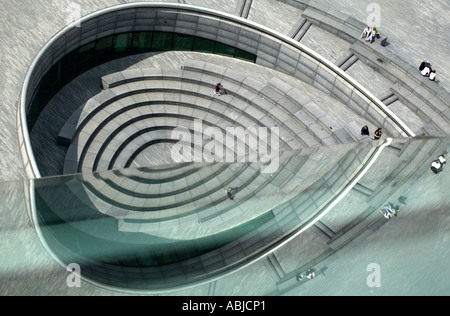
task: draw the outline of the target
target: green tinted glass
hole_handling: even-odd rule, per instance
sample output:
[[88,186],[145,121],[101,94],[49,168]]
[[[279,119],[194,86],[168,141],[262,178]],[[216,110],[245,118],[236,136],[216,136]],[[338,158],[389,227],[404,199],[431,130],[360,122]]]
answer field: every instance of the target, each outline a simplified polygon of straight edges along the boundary
[[240,59],[252,62],[255,62],[256,60],[256,55],[249,53],[239,49],[236,49],[236,52],[234,57]]
[[107,36],[109,37],[102,38],[97,40],[95,44],[95,49],[96,51],[105,50],[112,48],[113,42],[113,36]]
[[133,51],[138,52],[150,51],[151,49],[153,32],[137,32],[132,34],[132,43]]
[[43,78],[40,85],[36,90],[28,115],[28,120],[29,126],[33,125],[36,118],[45,105],[58,90],[78,75],[98,65],[127,55],[155,51],[153,52],[174,50],[179,51],[194,51],[206,53],[213,53],[237,58],[252,62],[256,62],[256,56],[233,47],[210,40],[182,34],[158,32],[133,32],[108,36],[86,44],[74,50],[62,58],[57,66],[55,65]]
[[152,45],[152,51],[168,51],[172,49],[173,34],[169,33],[155,32],[153,36]]
[[235,57],[234,56],[236,49],[233,47],[220,43],[216,42],[215,44],[214,51],[215,54],[227,56],[231,57]]
[[79,48],[78,53],[79,51],[78,58],[77,69],[77,73],[80,73],[91,68],[92,68],[93,64],[94,51],[95,47],[95,42],[94,42],[87,44]]
[[211,40],[200,38],[196,37],[194,43],[194,51],[206,53],[213,53],[214,51],[214,44],[215,42]]
[[[349,225],[341,225],[332,242],[344,242],[356,236],[359,241],[352,246],[354,251],[361,248],[361,243],[369,245],[378,242],[383,245],[385,234],[396,233],[398,225],[388,230],[382,211],[387,203],[399,210],[399,221],[411,221],[422,234],[431,228],[408,214],[421,214],[424,206],[445,218],[448,197],[434,187],[422,184],[438,180],[441,187],[448,187],[450,179],[444,171],[437,176],[429,164],[450,145],[450,138],[428,138],[416,140],[394,139],[389,147],[375,142],[362,142],[304,149],[300,151],[280,153],[280,168],[268,177],[261,173],[262,162],[227,163],[218,168],[216,164],[163,165],[41,178],[33,181],[0,183],[0,195],[6,206],[12,209],[33,201],[31,216],[37,235],[32,231],[34,238],[39,238],[46,250],[11,259],[11,271],[23,267],[23,263],[31,263],[51,257],[60,261],[63,266],[73,263],[79,264],[84,277],[100,284],[127,289],[169,289],[175,286],[188,286],[223,276],[223,271],[236,271],[277,247],[285,241],[302,233],[307,237],[306,229],[316,222],[319,227],[327,227],[318,220],[325,218]],[[427,243],[407,243],[410,235],[394,234],[404,242],[397,244],[398,249],[405,250],[405,245],[413,253],[427,252],[440,262],[442,249],[447,249],[446,236],[438,231],[431,242],[436,250]],[[226,178],[233,175],[243,181],[241,186],[235,187],[236,201],[228,201],[221,185],[213,184],[219,173]],[[385,256],[386,247],[370,248],[369,258],[383,256],[389,260],[404,260],[404,266],[414,272],[417,268],[416,261],[395,255],[396,249]],[[305,240],[300,247],[314,255],[313,259],[319,261],[330,258],[322,252],[322,244]],[[25,233],[20,223],[16,227],[6,215],[2,224],[9,229],[1,231],[3,238],[15,230]],[[398,168],[397,164],[403,166],[402,148],[414,151],[417,157],[408,162],[414,166]],[[277,248],[277,252],[295,261],[297,256],[288,245]],[[190,191],[181,202],[166,198],[171,194],[179,196],[178,190]],[[374,190],[372,196],[361,191],[363,182],[381,190]],[[22,246],[23,240],[12,234],[10,242]],[[308,171],[308,182],[296,181]],[[433,294],[435,282],[423,292]],[[403,190],[392,193],[392,184]],[[295,262],[295,267],[303,269],[302,262]],[[271,278],[258,280],[260,282],[273,282]],[[23,196],[26,189],[34,194]],[[11,202],[22,197],[23,203]],[[370,228],[370,233],[357,227]],[[387,174],[380,178],[380,169]],[[402,196],[405,192],[414,199]],[[285,181],[288,173],[292,181]],[[279,183],[274,194],[274,183]]]
[[94,57],[94,65],[99,65],[107,61],[112,59],[113,53],[113,43],[114,37],[113,35],[97,40],[96,43]]
[[115,36],[114,41],[114,51],[117,53],[125,52],[131,47],[132,39],[132,33],[127,33],[123,34],[120,34]]
[[194,41],[194,37],[189,35],[175,34],[174,39],[173,46],[173,50],[182,51],[191,51],[193,48]]

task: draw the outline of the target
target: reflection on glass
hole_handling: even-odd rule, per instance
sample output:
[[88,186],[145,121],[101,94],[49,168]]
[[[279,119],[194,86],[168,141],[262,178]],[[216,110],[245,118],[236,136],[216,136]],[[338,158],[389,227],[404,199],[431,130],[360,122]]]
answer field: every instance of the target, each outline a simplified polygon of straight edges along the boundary
[[[397,140],[384,149],[378,142],[355,143],[331,147],[320,147],[293,153],[282,153],[279,170],[273,174],[262,174],[259,163],[245,163],[211,164],[197,163],[145,168],[103,171],[98,173],[45,178],[35,181],[35,201],[38,224],[47,244],[64,263],[77,262],[89,278],[109,286],[137,289],[151,289],[184,286],[234,269],[264,254],[309,225],[334,202],[357,177],[366,173],[376,181],[380,181],[378,173],[366,169],[373,160],[390,156],[389,151],[397,152],[397,147],[408,146],[420,151],[420,143]],[[237,197],[232,201],[227,198],[225,190],[231,186]],[[448,140],[428,140],[443,147],[448,146]],[[224,183],[218,183],[216,179],[229,179]],[[393,181],[387,177],[384,181]]]

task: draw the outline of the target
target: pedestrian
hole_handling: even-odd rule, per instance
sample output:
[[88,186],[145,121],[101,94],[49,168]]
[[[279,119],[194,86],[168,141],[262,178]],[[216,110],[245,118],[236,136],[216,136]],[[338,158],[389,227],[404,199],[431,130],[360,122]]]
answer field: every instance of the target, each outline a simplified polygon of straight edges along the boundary
[[364,125],[361,130],[361,136],[370,136],[370,134],[369,129],[367,125]]
[[219,97],[221,94],[221,88],[224,87],[220,84],[222,83],[217,83],[214,87],[214,94],[217,94]]
[[232,193],[232,189],[231,187],[226,191],[227,197],[231,200],[235,199],[234,198],[233,191]]
[[380,139],[383,133],[382,128],[379,128],[375,131],[374,136],[374,140],[376,140]]
[[435,81],[436,75],[436,70],[432,70],[429,76],[429,80],[434,81]]

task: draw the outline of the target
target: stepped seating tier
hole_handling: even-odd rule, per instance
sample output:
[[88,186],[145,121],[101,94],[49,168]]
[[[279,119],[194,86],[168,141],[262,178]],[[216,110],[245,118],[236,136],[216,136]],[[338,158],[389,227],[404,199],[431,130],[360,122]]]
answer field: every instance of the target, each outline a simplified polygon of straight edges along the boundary
[[[58,135],[58,142],[66,145],[70,143],[65,162],[65,174],[83,172],[85,195],[106,214],[114,216],[119,219],[120,230],[154,233],[158,231],[162,236],[168,236],[173,229],[183,230],[197,223],[208,222],[208,230],[203,230],[204,235],[238,225],[255,216],[255,203],[260,205],[258,214],[263,214],[274,207],[286,203],[309,183],[303,176],[312,165],[303,160],[295,161],[289,159],[273,173],[268,175],[261,173],[262,164],[223,165],[214,163],[207,168],[197,168],[189,164],[154,178],[150,167],[147,172],[142,168],[151,166],[160,150],[173,146],[174,142],[171,132],[177,127],[183,127],[195,136],[194,119],[201,119],[204,127],[216,127],[225,134],[227,127],[235,126],[243,128],[262,126],[268,128],[275,126],[280,128],[279,152],[311,148],[321,145],[335,145],[341,143],[353,143],[357,138],[356,133],[348,132],[348,122],[339,124],[320,110],[313,101],[281,79],[274,77],[268,80],[258,80],[227,68],[194,60],[185,64],[181,70],[141,68],[115,73],[102,78],[103,91],[73,113]],[[229,183],[239,188],[239,207],[229,205],[224,192]],[[223,96],[213,95],[212,86],[219,81],[225,87]],[[252,143],[237,139],[238,143],[249,152]],[[137,167],[136,172],[124,177],[127,172],[120,168]],[[225,142],[218,144],[232,152],[237,151]],[[249,139],[255,143],[258,137],[249,130]],[[136,162],[140,156],[147,156],[143,166]],[[271,203],[263,203],[268,194],[274,197]],[[267,139],[266,147],[270,152],[272,144]],[[103,176],[102,170],[115,170]],[[202,154],[197,149],[193,147],[193,154]],[[242,215],[246,209],[250,217]],[[179,236],[186,237],[187,230]],[[203,145],[210,141],[203,139]]]

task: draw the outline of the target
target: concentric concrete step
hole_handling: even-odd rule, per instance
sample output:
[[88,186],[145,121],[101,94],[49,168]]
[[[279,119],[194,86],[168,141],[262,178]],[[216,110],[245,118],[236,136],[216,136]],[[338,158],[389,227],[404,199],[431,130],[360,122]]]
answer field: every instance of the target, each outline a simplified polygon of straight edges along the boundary
[[[339,137],[323,128],[328,125],[340,129],[332,121],[314,107],[313,103],[283,81],[273,78],[267,83],[245,80],[248,85],[238,86],[233,80],[227,81],[228,77],[212,76],[210,68],[204,83],[198,80],[198,71],[182,70],[190,75],[190,82],[183,82],[176,76],[181,72],[172,70],[162,77],[162,71],[149,69],[109,76],[103,82],[107,90],[73,116],[78,125],[73,124],[74,140],[82,146],[70,146],[68,156],[73,155],[74,160],[93,161],[94,169],[100,166],[100,161],[113,159],[122,143],[113,141],[110,137],[122,134],[127,137],[137,134],[129,143],[134,149],[127,148],[131,152],[154,141],[169,138],[170,126],[184,126],[192,129],[192,118],[201,118],[211,125],[224,129],[229,123],[238,124],[242,116],[248,119],[241,126],[248,126],[249,119],[254,124],[263,121],[266,126],[285,123],[287,131],[291,131],[291,137],[295,136],[294,131],[303,131],[304,119],[299,112],[308,113],[314,123],[314,115],[320,114],[315,120],[318,127],[316,138],[324,142],[328,138],[337,145]],[[184,229],[196,223],[207,222],[209,230],[238,225],[246,218],[241,212],[255,217],[255,209],[262,213],[291,199],[310,183],[304,176],[313,165],[303,162],[281,167],[269,176],[260,173],[258,168],[245,166],[237,170],[226,168],[207,169],[202,172],[188,173],[169,177],[172,181],[160,183],[156,181],[131,181],[126,177],[103,177],[99,175],[85,178],[85,185],[92,201],[103,205],[102,210],[120,219],[120,230],[154,233],[155,229],[163,235],[174,229]],[[229,182],[239,188],[239,207],[230,207],[223,192]],[[220,97],[212,95],[212,77],[226,84],[226,93]],[[326,198],[326,185],[321,181],[313,198],[323,202]],[[239,116],[222,115],[230,109]],[[103,115],[112,119],[108,124],[101,121]],[[283,133],[281,143],[292,144],[292,139],[285,141]],[[263,203],[268,195],[272,197],[272,203]],[[116,167],[126,167],[124,159]],[[98,150],[103,158],[94,159]],[[185,225],[180,226],[180,217],[184,217]],[[180,109],[189,109],[189,115],[184,114]],[[146,128],[150,129],[149,133],[138,134]],[[355,137],[349,137],[345,140],[354,143]],[[84,142],[89,144],[89,150],[83,149]],[[104,133],[96,132],[99,124]],[[236,99],[240,101],[240,108],[235,103]],[[112,144],[112,150],[107,148]]]
[[[168,70],[144,68],[125,71],[104,77],[102,81],[105,90],[82,107],[73,115],[60,134],[60,140],[71,141],[66,161],[80,170],[102,170],[129,167],[130,163],[126,152],[135,153],[141,148],[169,140],[169,130],[176,126],[183,126],[193,131],[193,118],[200,118],[209,126],[216,126],[223,130],[228,126],[238,124],[243,127],[258,126],[280,126],[280,147],[287,150],[350,142],[358,139],[343,126],[318,107],[304,94],[285,81],[275,77],[256,80],[251,76],[216,65],[197,61],[185,63],[182,70]],[[199,173],[179,173],[169,176],[172,181],[146,181],[146,175],[136,182],[136,177],[86,177],[85,183],[92,202],[109,204],[103,208],[106,213],[122,218],[121,229],[140,229],[147,232],[154,231],[156,223],[163,232],[177,227],[180,215],[189,218],[190,223],[207,221],[210,226],[215,222],[220,226],[225,218],[242,220],[242,211],[247,209],[250,215],[255,208],[255,197],[273,194],[275,206],[289,199],[285,196],[275,198],[282,192],[301,192],[300,188],[309,183],[308,179],[302,178],[301,184],[291,179],[307,174],[311,165],[303,162],[295,167],[286,168],[282,166],[268,178],[253,167],[242,167],[239,171],[222,168],[205,170],[199,180]],[[231,182],[239,188],[240,203],[238,208],[224,207],[224,188]],[[225,88],[225,93],[219,97],[212,93],[212,83],[221,82]],[[140,227],[128,224],[130,220],[139,222]],[[256,209],[267,210],[270,205],[262,205]],[[337,180],[341,173],[329,177]],[[318,193],[322,200],[328,195]],[[327,187],[321,182],[319,186],[323,188]],[[162,224],[162,218],[168,219]]]
[[[252,90],[245,92],[245,85],[241,85],[236,93],[232,89],[234,84],[230,81],[227,87],[231,87],[221,99],[211,97],[211,81],[198,86],[197,87],[191,78],[190,89],[172,98],[162,94],[163,84],[159,81],[161,74],[161,70],[148,71],[145,80],[139,81],[137,76],[142,76],[142,71],[136,71],[130,72],[130,78],[124,81],[123,74],[113,75],[119,81],[113,81],[114,88],[107,90],[95,99],[88,102],[82,111],[75,113],[62,130],[59,136],[60,140],[65,143],[73,137],[72,133],[77,125],[79,135],[85,134],[91,136],[93,127],[87,129],[87,133],[81,131],[88,119],[92,119],[97,125],[101,118],[93,119],[97,115],[101,116],[101,109],[108,107],[107,113],[121,111],[122,114],[135,118],[139,114],[125,111],[128,103],[143,104],[150,101],[158,102],[152,98],[156,96],[162,99],[161,103],[167,103],[167,101],[179,102],[184,100],[193,102],[194,98],[205,97],[201,104],[211,108],[218,108],[222,116],[228,114],[219,108],[232,110],[231,116],[245,114],[238,118],[237,123],[250,116],[254,117],[252,126],[262,122],[266,126],[280,126],[281,141],[286,140],[292,149],[319,145],[318,140],[327,145],[343,142],[355,141],[343,128],[344,134],[337,132],[342,128],[337,124],[329,124],[332,119],[326,116],[315,120],[309,119],[314,116],[309,114],[308,107],[313,108],[314,104],[284,83],[279,80],[273,79],[267,85],[260,87],[259,95],[254,92],[256,84],[251,85]],[[174,80],[164,80],[164,86],[174,88],[181,85],[178,78],[170,77]],[[154,76],[151,81],[149,77],[150,71]],[[107,78],[103,81],[106,86],[110,86],[110,83],[105,84]],[[248,118],[243,126],[248,126]],[[228,98],[230,105],[226,101],[228,96],[234,99]],[[296,111],[295,116],[289,111]],[[248,103],[253,107],[247,109]],[[328,130],[334,127],[333,133]],[[181,92],[172,90],[176,94]],[[121,102],[127,98],[128,102]],[[301,105],[306,102],[307,107]],[[145,93],[153,95],[140,95]],[[307,136],[310,131],[314,133]],[[315,130],[320,134],[314,134]]]

